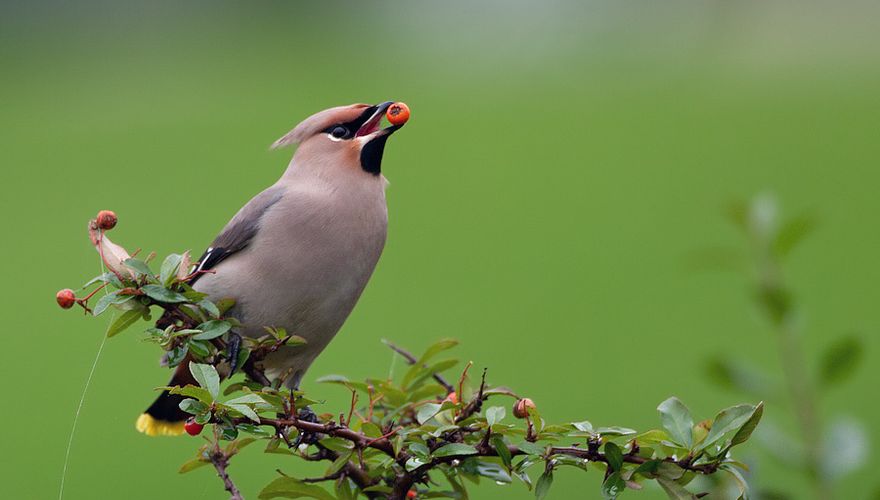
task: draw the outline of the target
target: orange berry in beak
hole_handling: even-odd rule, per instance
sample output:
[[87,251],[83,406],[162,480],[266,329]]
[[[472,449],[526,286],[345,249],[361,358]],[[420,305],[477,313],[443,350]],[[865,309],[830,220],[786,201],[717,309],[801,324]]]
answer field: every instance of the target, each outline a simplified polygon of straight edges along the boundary
[[406,123],[410,116],[410,109],[404,102],[396,102],[389,107],[386,112],[386,117],[391,124],[396,126],[400,126]]

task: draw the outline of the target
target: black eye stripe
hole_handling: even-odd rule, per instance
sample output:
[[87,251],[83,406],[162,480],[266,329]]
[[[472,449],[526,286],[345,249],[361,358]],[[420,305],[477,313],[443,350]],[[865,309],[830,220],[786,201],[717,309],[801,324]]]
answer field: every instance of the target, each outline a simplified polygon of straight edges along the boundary
[[[338,138],[347,139],[353,137],[357,130],[359,130],[362,125],[368,121],[377,110],[377,106],[372,106],[365,109],[359,117],[351,121],[344,123],[335,124],[325,129],[323,132]],[[338,127],[344,127],[348,133],[343,136],[336,136],[333,132]]]

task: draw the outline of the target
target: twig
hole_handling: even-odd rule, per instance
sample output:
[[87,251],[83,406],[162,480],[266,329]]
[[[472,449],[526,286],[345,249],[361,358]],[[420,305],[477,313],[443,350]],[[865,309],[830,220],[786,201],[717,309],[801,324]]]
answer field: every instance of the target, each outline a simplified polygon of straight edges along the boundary
[[230,493],[230,500],[244,500],[240,492],[229,476],[227,472],[228,461],[229,457],[221,450],[218,445],[215,445],[215,449],[208,454],[210,460],[224,484],[225,489]]
[[[385,341],[385,344],[394,351],[399,354],[411,365],[417,364],[418,360],[412,354],[390,342]],[[447,392],[447,394],[454,392],[455,388],[441,375],[435,372],[433,375],[434,380],[438,382]],[[427,368],[428,366],[422,363],[422,367]]]

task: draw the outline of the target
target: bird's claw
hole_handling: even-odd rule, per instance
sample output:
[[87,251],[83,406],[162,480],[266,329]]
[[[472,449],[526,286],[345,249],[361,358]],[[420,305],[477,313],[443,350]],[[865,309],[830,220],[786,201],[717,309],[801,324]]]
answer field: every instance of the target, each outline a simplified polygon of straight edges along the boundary
[[[317,443],[319,439],[319,435],[316,433],[304,431],[300,430],[293,442],[294,447],[297,447],[301,444],[305,444],[309,445]],[[297,419],[313,423],[318,423],[319,421],[318,417],[310,407],[306,406],[300,410],[297,416]]]
[[231,331],[228,334],[226,350],[226,355],[229,361],[230,367],[230,375],[231,377],[239,366],[239,357],[241,350],[242,339],[240,335]]

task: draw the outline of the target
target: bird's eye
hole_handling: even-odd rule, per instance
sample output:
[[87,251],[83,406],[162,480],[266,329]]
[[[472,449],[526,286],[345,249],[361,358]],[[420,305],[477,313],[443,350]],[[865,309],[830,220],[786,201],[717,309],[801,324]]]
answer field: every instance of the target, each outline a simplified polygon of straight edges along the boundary
[[341,139],[346,137],[349,133],[348,129],[342,126],[337,126],[332,129],[331,134],[333,137]]

